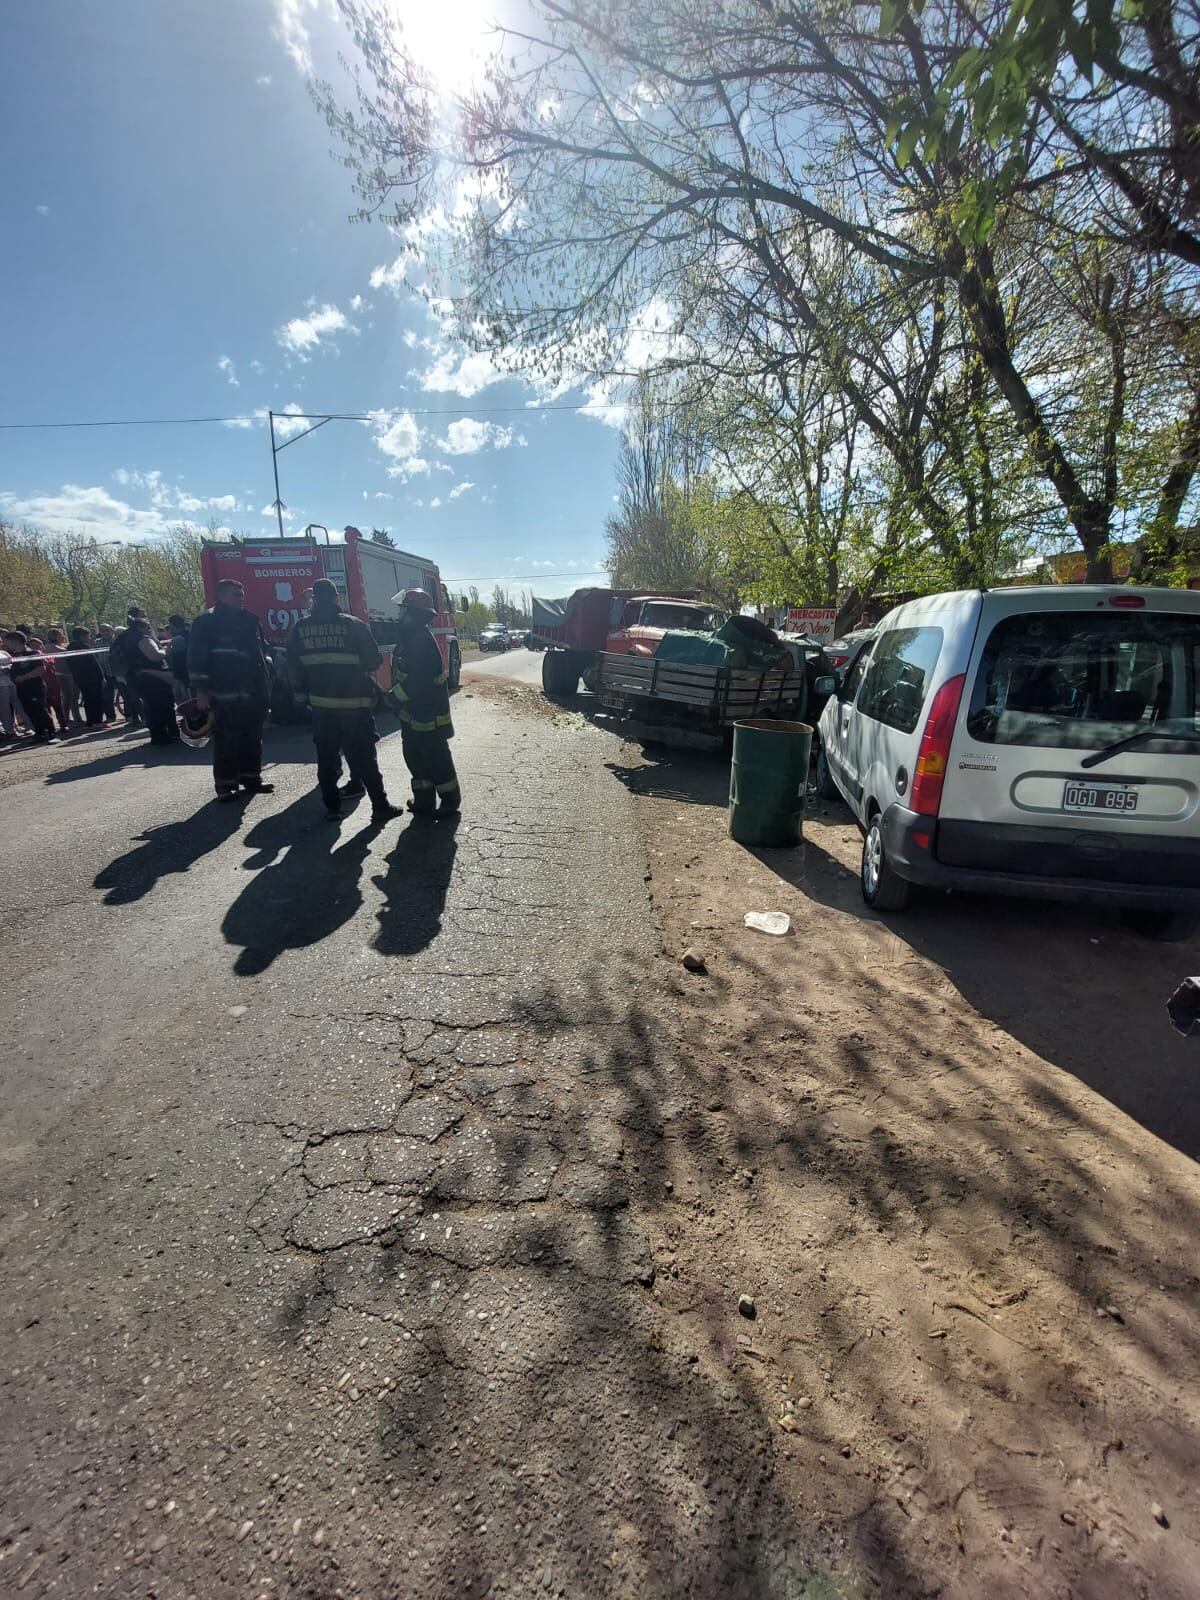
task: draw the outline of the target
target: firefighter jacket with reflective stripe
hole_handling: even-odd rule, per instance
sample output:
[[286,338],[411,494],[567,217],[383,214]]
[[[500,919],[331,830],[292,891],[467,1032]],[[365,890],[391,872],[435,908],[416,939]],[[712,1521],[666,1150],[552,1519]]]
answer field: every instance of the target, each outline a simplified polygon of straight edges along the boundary
[[400,640],[393,649],[392,660],[393,686],[391,693],[401,723],[415,733],[439,733],[448,738],[453,736],[447,677],[437,642],[427,626],[408,623],[402,629]]
[[332,609],[317,608],[296,623],[288,635],[287,652],[288,674],[293,690],[315,709],[350,711],[375,708],[376,686],[371,674],[379,665],[383,657],[368,625],[358,618]]
[[192,691],[204,691],[213,701],[230,703],[267,700],[269,692],[269,675],[264,637],[259,619],[250,612],[219,604],[196,618],[189,637],[187,664]]

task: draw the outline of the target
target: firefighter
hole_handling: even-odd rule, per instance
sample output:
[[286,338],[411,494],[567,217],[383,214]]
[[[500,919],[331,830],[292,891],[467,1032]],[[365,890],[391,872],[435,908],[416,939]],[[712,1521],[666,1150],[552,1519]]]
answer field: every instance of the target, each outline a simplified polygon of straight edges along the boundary
[[411,775],[413,796],[408,809],[419,815],[458,813],[461,802],[460,789],[448,742],[453,735],[446,672],[439,647],[428,625],[437,612],[433,600],[424,589],[409,589],[401,595],[400,638],[392,654],[393,687],[391,691],[401,725],[403,755]]
[[370,795],[373,822],[380,823],[403,813],[389,803],[377,761],[374,716],[376,685],[371,675],[381,662],[382,655],[367,623],[339,610],[337,589],[327,578],[314,583],[312,608],[290,630],[287,646],[288,677],[298,703],[311,706],[319,785],[329,819],[340,816],[339,774],[343,752],[350,769],[350,782],[345,793]]
[[222,579],[217,585],[215,605],[195,619],[189,639],[187,665],[192,690],[200,708],[214,710],[213,771],[217,800],[234,801],[240,789],[249,794],[272,793],[275,785],[262,780],[262,735],[269,699],[269,675],[265,641],[259,619],[244,609],[244,586],[236,579]]

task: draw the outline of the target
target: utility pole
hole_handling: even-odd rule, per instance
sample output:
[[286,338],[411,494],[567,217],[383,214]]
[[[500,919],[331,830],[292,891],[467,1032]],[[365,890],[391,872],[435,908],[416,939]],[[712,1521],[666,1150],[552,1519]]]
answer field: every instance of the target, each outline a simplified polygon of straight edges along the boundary
[[313,424],[309,427],[280,444],[276,442],[275,413],[269,409],[268,413],[275,493],[273,508],[276,512],[279,538],[284,538],[283,514],[285,507],[280,497],[278,455],[281,451],[334,420],[366,421],[365,417],[334,414],[306,414],[294,412],[283,413],[293,424],[298,417]]
[[275,496],[273,506],[276,512],[279,537],[284,538],[283,519],[283,513],[284,507],[280,497],[277,451],[274,422],[274,410],[268,410],[270,433],[270,440],[273,464]]

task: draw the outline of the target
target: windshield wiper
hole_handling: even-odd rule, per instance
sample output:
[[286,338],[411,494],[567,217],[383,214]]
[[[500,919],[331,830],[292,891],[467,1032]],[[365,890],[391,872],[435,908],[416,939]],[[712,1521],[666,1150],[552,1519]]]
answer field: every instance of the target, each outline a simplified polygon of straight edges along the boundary
[[[1194,722],[1183,719],[1164,719],[1085,757],[1080,764],[1082,768],[1092,768],[1127,749],[1146,741],[1161,737],[1184,739],[1200,739],[1200,730]],[[1173,723],[1178,727],[1178,731],[1168,732]]]

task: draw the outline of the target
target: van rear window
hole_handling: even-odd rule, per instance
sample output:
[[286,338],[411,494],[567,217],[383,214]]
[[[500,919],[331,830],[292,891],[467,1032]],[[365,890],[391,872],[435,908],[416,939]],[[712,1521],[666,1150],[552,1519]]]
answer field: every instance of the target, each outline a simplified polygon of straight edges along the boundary
[[1187,747],[1179,739],[1196,726],[1200,661],[1200,616],[1157,612],[1116,612],[1048,611],[1015,614],[998,622],[988,638],[972,690],[966,729],[975,742],[1094,750],[1170,719],[1170,730],[1140,746],[1145,751],[1175,752]]

